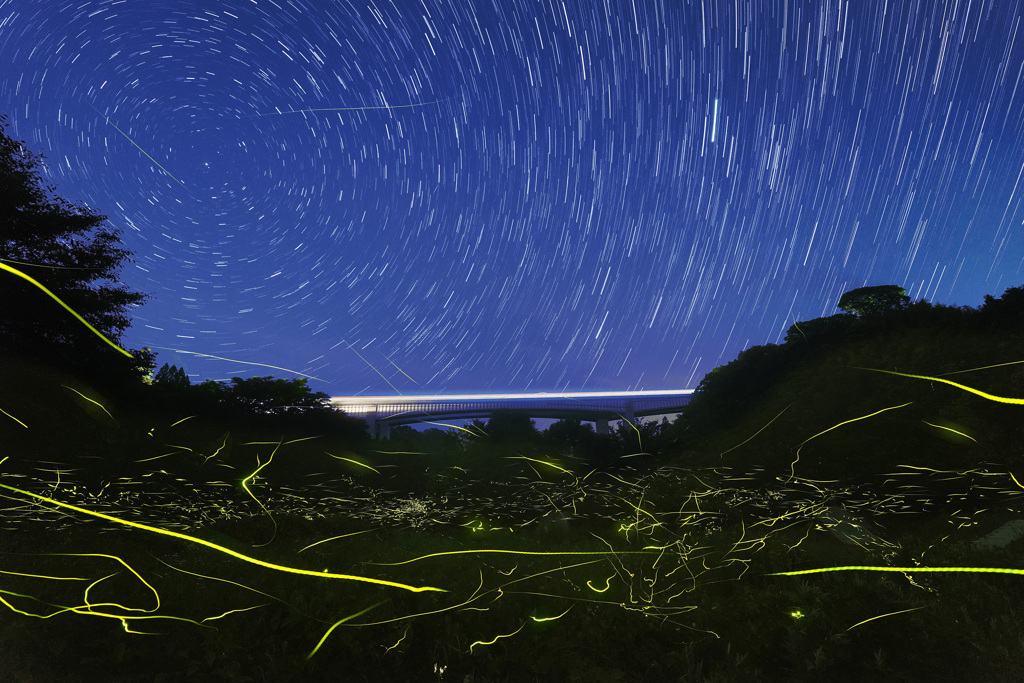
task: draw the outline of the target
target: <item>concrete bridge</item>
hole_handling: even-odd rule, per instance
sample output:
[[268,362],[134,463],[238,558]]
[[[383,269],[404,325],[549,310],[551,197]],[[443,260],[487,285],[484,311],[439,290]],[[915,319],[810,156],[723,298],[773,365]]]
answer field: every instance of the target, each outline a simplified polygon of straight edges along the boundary
[[595,423],[597,433],[608,433],[609,421],[625,419],[631,421],[644,416],[679,413],[688,401],[694,390],[680,390],[509,394],[474,394],[418,396],[375,396],[331,397],[331,405],[350,415],[367,420],[371,435],[377,438],[388,438],[390,426],[444,420],[490,417],[495,411],[510,410],[520,411],[534,418],[577,419]]

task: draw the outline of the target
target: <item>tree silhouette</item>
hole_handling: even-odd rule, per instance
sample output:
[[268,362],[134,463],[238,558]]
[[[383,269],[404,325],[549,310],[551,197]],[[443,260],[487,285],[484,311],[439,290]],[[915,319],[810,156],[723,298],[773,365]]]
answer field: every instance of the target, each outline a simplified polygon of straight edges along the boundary
[[323,392],[314,392],[308,387],[306,378],[301,378],[288,380],[275,378],[271,376],[259,376],[248,378],[232,377],[230,392],[234,399],[253,413],[260,414],[284,414],[311,411],[332,411],[328,404],[330,396]]
[[[131,323],[129,310],[149,298],[146,294],[134,292],[117,282],[120,267],[130,260],[130,252],[121,246],[119,233],[106,224],[106,217],[83,205],[74,204],[54,195],[55,188],[42,179],[43,158],[6,134],[7,117],[0,115],[0,262],[31,277],[54,294],[102,334],[116,344]],[[135,359],[120,356],[71,314],[31,282],[8,271],[0,273],[0,351],[41,359],[95,375],[132,375],[139,379],[153,368],[152,352],[134,352]]]
[[485,429],[488,438],[498,443],[527,442],[534,442],[540,434],[536,428],[535,423],[526,413],[511,409],[494,411],[487,422]]
[[1001,297],[994,297],[990,295],[984,295],[984,303],[980,310],[982,318],[985,322],[1003,327],[1012,327],[1024,325],[1024,286],[1006,288]]
[[168,365],[166,362],[156,373],[153,378],[153,384],[176,389],[188,388],[191,384],[190,380],[183,368],[179,368],[175,365]]
[[583,423],[580,419],[566,418],[552,423],[543,433],[544,439],[554,447],[567,450],[571,454],[579,451],[592,441],[595,433],[591,424]]
[[897,285],[884,285],[858,288],[844,293],[836,306],[842,310],[859,316],[880,314],[890,310],[905,308],[911,301],[904,288]]

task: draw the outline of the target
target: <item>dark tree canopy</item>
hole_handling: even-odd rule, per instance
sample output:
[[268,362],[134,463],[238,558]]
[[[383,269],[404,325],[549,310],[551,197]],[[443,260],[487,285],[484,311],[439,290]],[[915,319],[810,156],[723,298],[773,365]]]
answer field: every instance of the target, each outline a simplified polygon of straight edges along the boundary
[[985,295],[983,305],[979,311],[986,322],[1003,327],[1024,325],[1024,286],[1007,288],[1001,297],[994,297],[990,295]]
[[[52,292],[110,340],[119,344],[122,334],[131,325],[130,310],[148,298],[146,294],[132,291],[117,282],[120,267],[130,260],[130,252],[121,245],[119,232],[106,224],[106,217],[83,205],[75,204],[54,195],[55,188],[44,181],[42,157],[6,135],[6,117],[0,116],[0,262],[30,276]],[[0,349],[98,372],[125,372],[141,377],[152,368],[152,353],[135,352],[136,360],[122,357],[42,291],[19,276],[0,271]]]
[[840,310],[860,316],[880,314],[886,311],[905,308],[911,301],[903,287],[896,285],[883,285],[864,287],[851,290],[842,295],[837,305]]
[[[222,383],[213,383],[219,385],[221,393],[254,414],[284,414],[302,412],[313,410],[331,410],[328,404],[330,397],[327,393],[313,391],[308,387],[306,378],[292,379],[277,379],[271,376],[259,376],[248,378],[232,377],[230,387]],[[207,381],[201,387],[211,383]]]
[[539,435],[534,422],[527,413],[514,410],[496,410],[491,415],[484,428],[487,438],[497,442],[526,442],[535,440]]
[[857,321],[857,317],[848,313],[844,313],[832,316],[797,322],[788,329],[785,338],[786,344],[805,343],[813,339],[832,339],[840,337],[848,333]]
[[584,423],[579,419],[564,418],[553,423],[542,433],[546,440],[557,447],[572,449],[577,449],[582,445],[588,443],[595,434],[592,424]]
[[190,379],[183,368],[179,368],[175,365],[169,365],[166,362],[155,374],[152,381],[155,385],[179,389],[186,388],[191,385]]

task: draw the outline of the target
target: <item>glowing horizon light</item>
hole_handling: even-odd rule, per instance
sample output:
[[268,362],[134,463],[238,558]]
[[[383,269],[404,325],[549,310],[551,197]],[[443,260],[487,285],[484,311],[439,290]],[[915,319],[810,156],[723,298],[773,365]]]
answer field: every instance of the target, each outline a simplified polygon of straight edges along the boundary
[[406,395],[384,396],[335,396],[330,399],[331,403],[344,403],[348,401],[358,401],[348,406],[352,409],[358,408],[369,408],[376,404],[386,403],[431,402],[495,400],[532,400],[555,399],[620,398],[662,397],[690,395],[694,394],[694,389],[674,390],[605,391],[589,392],[573,392],[551,393],[546,392],[528,393],[459,394],[441,395]]

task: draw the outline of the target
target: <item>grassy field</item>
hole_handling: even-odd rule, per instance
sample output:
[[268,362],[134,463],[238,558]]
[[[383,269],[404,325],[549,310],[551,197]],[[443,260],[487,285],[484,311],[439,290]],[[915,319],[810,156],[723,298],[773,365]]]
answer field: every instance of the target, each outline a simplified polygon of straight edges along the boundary
[[[1,380],[16,398],[0,407],[0,679],[7,681],[546,681],[955,680],[1016,681],[1024,678],[1024,545],[1006,525],[1023,518],[1017,405],[1005,405],[945,384],[853,370],[863,359],[835,354],[786,374],[741,416],[655,457],[631,451],[600,466],[544,446],[449,440],[448,446],[417,449],[323,433],[277,433],[255,421],[241,425],[129,403],[62,376],[8,370]],[[1013,396],[1020,371],[973,375],[971,382],[999,396]]]
[[[985,465],[956,473],[903,469],[858,481],[822,482],[724,466],[690,470],[675,464],[589,473],[512,461],[503,478],[477,478],[471,469],[437,467],[388,489],[385,474],[319,473],[301,487],[273,484],[273,463],[244,488],[228,481],[188,481],[176,476],[165,458],[160,471],[91,483],[67,467],[58,480],[5,471],[4,490],[0,643],[6,680],[446,680],[455,681],[872,680],[1020,680],[1024,575],[965,572],[963,567],[1019,568],[1019,542],[997,549],[974,543],[1018,514],[1012,505],[1022,492],[1006,471]],[[837,567],[857,568],[796,576],[777,573]],[[942,572],[906,571],[908,567],[941,568]]]

